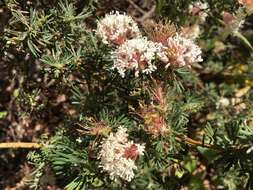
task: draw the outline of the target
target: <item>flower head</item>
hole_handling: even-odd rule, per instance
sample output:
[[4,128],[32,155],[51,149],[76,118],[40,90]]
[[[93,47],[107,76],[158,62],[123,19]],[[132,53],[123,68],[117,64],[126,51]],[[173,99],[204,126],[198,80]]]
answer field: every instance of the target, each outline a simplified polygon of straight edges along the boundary
[[116,68],[121,76],[124,77],[127,70],[134,70],[135,72],[135,76],[139,76],[139,72],[143,73],[148,74],[156,70],[157,68],[154,63],[157,54],[158,55],[158,57],[161,52],[161,48],[158,44],[151,41],[149,41],[145,38],[135,38],[137,39],[132,39],[127,41],[120,46],[119,47],[113,54],[114,64],[113,68]]
[[195,25],[183,27],[181,29],[181,35],[187,38],[195,39],[198,38],[201,32],[200,30],[200,26],[197,24],[195,24]]
[[167,93],[166,86],[162,83],[158,81],[153,80],[153,84],[152,87],[150,87],[149,91],[152,104],[146,105],[143,103],[139,102],[140,109],[137,113],[137,115],[141,117],[143,121],[145,131],[150,134],[155,138],[160,136],[164,136],[168,134],[169,132],[169,126],[166,122],[166,121],[165,117],[168,112],[169,105],[167,101],[166,95]]
[[253,0],[238,0],[239,3],[243,5],[246,9],[248,13],[248,14],[252,14],[253,12]]
[[147,107],[142,107],[142,108],[139,114],[142,118],[144,122],[144,128],[146,132],[150,134],[155,138],[159,136],[165,136],[168,132],[168,126],[165,121],[164,117],[160,115],[156,109],[155,110],[154,106],[149,106],[151,107],[145,106]]
[[246,15],[244,14],[242,9],[239,9],[235,15],[225,11],[223,13],[223,21],[225,25],[225,30],[226,30],[230,33],[236,33],[243,25],[245,21],[245,19],[244,21]]
[[229,99],[224,97],[221,97],[216,103],[216,107],[217,109],[222,108],[228,107],[230,103]]
[[166,23],[159,21],[161,22],[156,23],[152,21],[149,20],[144,23],[144,29],[146,32],[148,36],[151,41],[163,44],[165,44],[168,38],[176,34],[176,27],[173,23],[166,21],[168,22],[164,22]]
[[111,45],[120,45],[126,41],[126,40],[134,38],[140,36],[140,32],[137,24],[131,17],[124,14],[120,14],[119,12],[114,12],[116,13],[112,13],[105,15],[105,17],[99,21],[98,20],[96,34],[102,39],[103,43]]
[[110,133],[109,137],[103,140],[101,144],[101,150],[99,153],[99,158],[101,161],[101,166],[99,167],[102,167],[104,171],[108,172],[112,180],[116,180],[119,178],[126,179],[124,180],[130,181],[132,180],[134,176],[134,172],[137,168],[136,164],[135,166],[135,161],[138,155],[143,155],[144,153],[145,146],[143,145],[137,144],[132,141],[129,141],[128,138],[127,129],[120,126],[118,130],[115,134],[111,133]]
[[206,3],[199,2],[195,2],[195,3],[190,5],[189,7],[189,11],[191,15],[196,16],[198,16],[201,22],[205,22],[207,16],[208,16],[206,12],[205,12],[207,8],[208,10],[208,4]]
[[171,37],[167,39],[167,45],[163,47],[167,57],[167,63],[165,67],[166,68],[170,66],[182,67],[183,66],[188,66],[190,67],[192,63],[199,62],[203,61],[201,55],[202,52],[200,48],[196,45],[192,39],[189,39],[182,36],[178,34],[177,34],[173,37]]

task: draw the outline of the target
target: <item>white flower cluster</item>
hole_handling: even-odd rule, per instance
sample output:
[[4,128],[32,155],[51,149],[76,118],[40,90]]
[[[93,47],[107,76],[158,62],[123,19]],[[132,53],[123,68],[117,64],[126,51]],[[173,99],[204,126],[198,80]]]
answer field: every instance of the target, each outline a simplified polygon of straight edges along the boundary
[[144,153],[145,146],[144,145],[136,144],[132,141],[129,141],[128,138],[127,129],[120,126],[118,130],[115,134],[111,133],[110,133],[109,137],[103,140],[101,144],[101,150],[99,153],[99,158],[101,161],[101,166],[99,167],[102,167],[104,171],[108,172],[112,180],[117,180],[119,177],[125,180],[130,181],[132,180],[134,176],[134,170],[138,169],[137,168],[135,164],[135,159],[136,159],[138,155],[143,155]]
[[113,68],[116,68],[122,77],[126,76],[125,75],[126,70],[134,70],[135,72],[135,76],[139,76],[139,72],[141,71],[143,73],[148,74],[156,70],[157,68],[154,63],[155,57],[162,53],[161,52],[161,48],[158,44],[151,41],[148,41],[146,38],[142,37],[143,38],[138,38],[132,39],[127,41],[123,44],[114,52],[113,56],[114,60],[114,64]]
[[111,12],[110,14],[104,15],[106,16],[97,23],[97,27],[96,34],[102,39],[103,43],[111,45],[120,45],[124,43],[127,39],[131,39],[140,36],[140,32],[137,24],[131,17],[124,14],[120,14],[119,12],[114,12],[116,13]]
[[105,44],[114,45],[115,49],[112,54],[113,62],[113,69],[117,69],[118,73],[123,77],[125,77],[126,71],[134,71],[137,78],[139,76],[140,72],[144,74],[149,74],[153,72],[157,69],[156,63],[156,58],[166,63],[165,69],[171,65],[176,66],[190,66],[194,62],[198,62],[202,61],[201,54],[201,50],[192,40],[182,36],[186,36],[190,33],[184,34],[182,31],[182,35],[177,34],[167,39],[167,44],[157,43],[159,42],[153,42],[144,37],[142,37],[138,28],[137,23],[134,22],[132,18],[124,14],[120,14],[117,12],[115,13],[111,13],[104,18],[98,22],[97,31],[97,35],[100,36]]
[[196,45],[192,39],[189,39],[182,36],[177,33],[176,35],[167,39],[167,43],[165,47],[164,48],[168,59],[163,61],[167,61],[167,65],[164,67],[167,68],[172,65],[181,67],[184,66],[191,66],[192,63],[199,62],[203,61],[201,54],[202,52],[199,46]]

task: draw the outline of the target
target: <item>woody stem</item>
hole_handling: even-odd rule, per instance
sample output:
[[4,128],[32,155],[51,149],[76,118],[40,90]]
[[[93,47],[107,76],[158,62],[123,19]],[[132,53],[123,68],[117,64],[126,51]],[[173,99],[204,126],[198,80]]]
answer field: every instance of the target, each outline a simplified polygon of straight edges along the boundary
[[192,139],[189,137],[183,136],[179,136],[175,138],[179,141],[184,141],[188,144],[194,146],[201,146],[207,148],[212,148],[216,149],[218,148],[213,145],[207,144],[203,142]]
[[[38,143],[28,142],[9,142],[5,143],[0,143],[0,149],[3,148],[33,148],[37,149],[42,147],[42,145]],[[195,140],[188,137],[182,136],[178,136],[176,139],[180,141],[184,140],[187,144],[195,146],[200,146],[208,148],[216,148],[212,145],[206,144],[200,141]]]
[[33,148],[37,149],[42,147],[42,145],[38,143],[28,142],[9,142],[5,143],[0,143],[0,149],[3,148]]

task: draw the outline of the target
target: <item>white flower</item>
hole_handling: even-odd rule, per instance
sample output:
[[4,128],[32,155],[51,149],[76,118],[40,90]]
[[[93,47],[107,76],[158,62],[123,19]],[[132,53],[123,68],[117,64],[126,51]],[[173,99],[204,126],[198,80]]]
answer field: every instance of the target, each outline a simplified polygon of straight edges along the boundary
[[226,107],[230,105],[230,102],[228,98],[221,97],[216,104],[216,107],[217,109]]
[[167,58],[167,65],[164,67],[167,68],[172,65],[177,67],[188,66],[190,67],[192,63],[199,62],[203,61],[201,54],[202,52],[199,46],[196,45],[192,39],[189,39],[182,36],[177,33],[176,35],[167,39],[167,43],[164,47],[164,50],[166,54]]
[[119,12],[115,12],[115,13],[111,12],[110,14],[106,14],[104,18],[99,21],[98,20],[96,34],[102,39],[103,43],[111,45],[120,45],[126,41],[127,39],[131,39],[140,36],[140,32],[137,24],[131,17],[124,14],[120,14]]
[[100,167],[102,167],[104,171],[108,172],[112,180],[116,180],[119,178],[121,178],[125,180],[130,181],[134,178],[134,170],[137,170],[137,166],[135,165],[135,161],[138,155],[143,155],[145,147],[144,145],[136,144],[132,141],[128,141],[128,136],[126,128],[121,127],[120,126],[118,130],[115,134],[111,133],[110,133],[109,137],[103,140],[101,144],[101,151],[100,151],[98,156],[101,161],[101,163]]
[[154,63],[156,56],[161,56],[161,46],[157,45],[159,44],[154,42],[150,41],[143,37],[144,38],[137,38],[129,40],[124,43],[117,49],[114,51],[113,56],[114,62],[113,69],[116,68],[121,76],[124,77],[127,70],[134,70],[135,72],[135,76],[139,76],[139,72],[141,71],[143,73],[147,74],[151,73],[157,69],[157,68]]
[[200,22],[203,22],[201,23],[205,22],[206,18],[209,15],[206,12],[206,11],[208,8],[208,4],[206,3],[199,2],[195,2],[195,3],[190,5],[189,8],[190,15],[191,14],[195,16],[198,16],[200,20]]
[[142,145],[140,144],[135,144],[137,147],[137,153],[140,155],[144,155],[145,147],[142,143]]
[[82,144],[82,140],[79,136],[76,140],[76,142],[80,144],[81,142]]

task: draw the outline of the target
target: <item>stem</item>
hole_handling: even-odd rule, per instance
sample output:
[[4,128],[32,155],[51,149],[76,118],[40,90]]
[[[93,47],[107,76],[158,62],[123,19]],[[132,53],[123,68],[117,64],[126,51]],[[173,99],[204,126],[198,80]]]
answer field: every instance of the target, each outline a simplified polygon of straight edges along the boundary
[[185,136],[179,136],[175,138],[179,141],[184,141],[188,144],[194,146],[201,146],[207,148],[220,149],[214,145],[206,144],[203,142],[195,140]]
[[8,143],[9,142],[5,143],[0,143],[0,149],[3,148],[33,148],[37,149],[42,147],[42,145],[37,143],[27,142],[12,142]]
[[[26,142],[12,142],[8,143],[0,143],[0,149],[7,148],[31,148],[38,149],[42,147],[42,145],[38,143]],[[194,140],[188,137],[182,136],[180,136],[176,138],[177,140],[182,141],[182,140],[186,141],[187,144],[195,146],[200,146],[208,148],[213,148],[217,149],[218,148],[214,146],[209,144],[206,144],[200,141]]]
[[127,0],[134,8],[144,15],[146,14],[146,12],[136,4],[131,0]]
[[207,144],[206,144],[200,141],[194,140],[188,137],[183,137],[184,140],[190,145],[203,146],[201,147],[211,148],[212,146],[213,145]]
[[245,43],[245,46],[246,44],[248,48],[249,47],[253,52],[253,48],[251,44],[246,37],[244,37],[241,33],[237,31],[238,32],[236,32],[233,34]]

